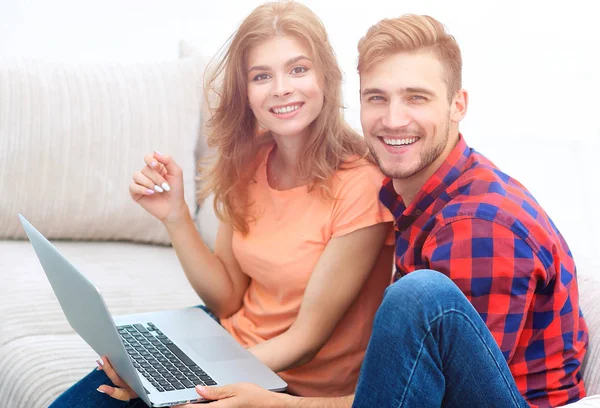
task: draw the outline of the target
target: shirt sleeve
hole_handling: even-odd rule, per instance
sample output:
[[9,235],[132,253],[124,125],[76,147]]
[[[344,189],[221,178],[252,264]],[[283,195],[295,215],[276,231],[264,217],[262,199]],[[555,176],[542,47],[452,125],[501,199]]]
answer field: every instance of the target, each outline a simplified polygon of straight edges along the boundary
[[[331,232],[333,238],[342,236],[362,228],[385,222],[393,221],[392,215],[388,209],[383,206],[379,199],[379,193],[384,177],[374,165],[364,164],[352,169],[340,172],[337,188],[334,188],[334,195]],[[390,234],[385,242],[390,245],[389,237],[393,235],[393,230],[390,225]]]
[[450,223],[442,227],[427,240],[423,247],[422,256],[429,268],[445,274],[458,286],[480,315],[491,332],[507,361],[511,359],[518,345],[519,340],[526,330],[525,324],[538,282],[546,280],[547,271],[528,243],[503,225],[486,220],[474,218],[464,218]]

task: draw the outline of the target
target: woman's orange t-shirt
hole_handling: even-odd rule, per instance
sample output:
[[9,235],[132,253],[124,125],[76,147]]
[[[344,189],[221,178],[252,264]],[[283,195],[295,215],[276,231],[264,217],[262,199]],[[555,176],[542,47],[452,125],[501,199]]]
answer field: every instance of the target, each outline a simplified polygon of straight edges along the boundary
[[[327,244],[332,239],[378,223],[392,221],[392,214],[379,202],[378,193],[384,177],[376,166],[364,160],[360,166],[338,171],[334,176],[331,190],[335,199],[325,199],[317,187],[309,193],[306,186],[280,191],[272,189],[267,182],[266,164],[272,145],[261,152],[254,183],[249,186],[249,199],[252,204],[251,213],[256,219],[249,224],[250,230],[246,237],[235,231],[232,242],[233,252],[243,272],[251,278],[241,309],[231,316],[221,320],[221,324],[242,345],[249,347],[272,338],[286,331],[296,319],[310,276]],[[392,261],[388,263],[378,262],[358,297],[342,319],[324,346],[312,361],[299,367],[278,373],[288,384],[288,392],[304,396],[342,396],[354,393],[360,368],[371,332],[374,315],[381,301],[384,290],[391,283]]]

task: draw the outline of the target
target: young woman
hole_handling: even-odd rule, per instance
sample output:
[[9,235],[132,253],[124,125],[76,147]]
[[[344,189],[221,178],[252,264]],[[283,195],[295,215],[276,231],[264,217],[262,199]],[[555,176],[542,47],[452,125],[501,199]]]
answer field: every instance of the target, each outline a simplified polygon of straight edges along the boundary
[[[227,331],[288,383],[288,392],[305,396],[342,396],[353,392],[370,333],[372,320],[391,275],[392,249],[383,245],[391,230],[392,216],[379,204],[378,193],[383,176],[368,158],[365,142],[343,121],[341,87],[342,76],[324,28],[318,17],[303,5],[287,2],[260,5],[241,24],[214,69],[206,88],[218,95],[209,125],[208,144],[217,150],[216,160],[206,172],[203,197],[213,193],[220,222],[214,253],[209,250],[198,234],[184,202],[182,172],[170,156],[156,152],[145,157],[146,166],[135,174],[129,190],[133,199],[164,224],[190,284]],[[111,400],[97,390],[119,400],[128,400],[136,395],[118,378],[108,363],[104,368],[89,375],[60,397],[52,407],[65,406],[74,401]],[[107,375],[116,387],[109,386]]]

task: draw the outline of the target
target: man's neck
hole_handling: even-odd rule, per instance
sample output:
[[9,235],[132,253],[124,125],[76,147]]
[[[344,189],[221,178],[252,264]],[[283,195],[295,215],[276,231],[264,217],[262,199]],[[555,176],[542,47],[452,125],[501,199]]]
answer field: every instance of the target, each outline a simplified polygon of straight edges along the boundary
[[393,185],[396,192],[402,199],[404,205],[408,208],[428,180],[431,178],[444,162],[450,154],[458,142],[459,138],[458,131],[454,134],[449,135],[448,144],[444,150],[435,160],[422,170],[407,178],[401,179],[393,179]]

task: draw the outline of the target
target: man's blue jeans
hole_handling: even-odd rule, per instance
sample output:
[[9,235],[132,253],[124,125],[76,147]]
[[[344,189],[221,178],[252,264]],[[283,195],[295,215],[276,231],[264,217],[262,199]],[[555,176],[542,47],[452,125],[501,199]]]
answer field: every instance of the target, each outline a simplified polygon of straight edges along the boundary
[[436,271],[420,270],[406,275],[387,289],[382,304],[377,312],[370,341],[360,375],[353,408],[420,407],[528,407],[527,403],[519,393],[505,359],[483,320],[457,286],[446,276]]

